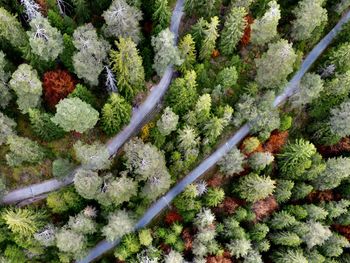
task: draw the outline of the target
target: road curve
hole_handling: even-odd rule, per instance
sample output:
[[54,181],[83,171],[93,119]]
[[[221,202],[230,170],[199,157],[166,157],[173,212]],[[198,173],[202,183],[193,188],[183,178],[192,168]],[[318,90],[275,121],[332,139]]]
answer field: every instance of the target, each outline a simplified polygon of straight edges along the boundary
[[[111,157],[115,155],[118,151],[131,136],[135,134],[148,118],[151,113],[155,110],[159,102],[166,92],[171,82],[174,72],[173,66],[171,65],[167,67],[167,68],[159,83],[151,89],[150,93],[146,100],[134,111],[129,124],[119,133],[107,142],[107,148]],[[74,175],[77,169],[82,168],[79,165],[72,173],[62,180],[52,179],[11,191],[2,198],[0,204],[14,204],[25,200],[25,205],[30,203],[46,197],[46,193],[52,192],[69,185],[73,183]],[[178,31],[183,13],[184,0],[178,0],[172,14],[170,29],[175,34],[174,45],[176,45],[179,35]]]
[[[248,123],[243,126],[224,144],[192,171],[176,185],[164,196],[162,197],[150,207],[134,227],[135,231],[148,225],[163,209],[167,208],[172,200],[185,189],[186,186],[192,183],[212,167],[226,154],[243,139],[250,133],[250,125]],[[311,66],[323,52],[331,42],[337,34],[341,31],[342,25],[350,20],[350,10],[325,37],[316,45],[303,62],[299,71],[294,76],[285,88],[283,93],[276,97],[273,104],[275,108],[277,107],[287,100],[293,93],[297,91],[299,82],[304,75],[310,68]],[[109,242],[103,240],[94,247],[83,260],[76,262],[81,263],[88,263],[97,259],[107,252],[114,248],[121,241]]]

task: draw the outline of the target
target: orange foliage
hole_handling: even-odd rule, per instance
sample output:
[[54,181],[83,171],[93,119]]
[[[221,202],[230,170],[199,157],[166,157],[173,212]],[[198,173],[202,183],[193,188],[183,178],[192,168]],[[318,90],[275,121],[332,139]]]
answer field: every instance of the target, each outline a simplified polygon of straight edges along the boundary
[[273,213],[274,211],[278,209],[278,205],[276,200],[274,196],[270,196],[270,197],[265,198],[267,199],[260,200],[254,203],[252,209],[256,216],[256,220],[259,221]]
[[147,124],[142,127],[141,132],[141,136],[140,134],[141,139],[145,142],[149,139],[150,133],[150,129],[154,127],[155,127],[155,123],[153,122],[151,122]]
[[246,138],[245,138],[243,142],[241,144],[239,148],[243,154],[244,154],[248,157],[254,153],[259,152],[263,152],[264,150],[260,142],[259,144],[256,148],[249,152],[249,150],[247,148],[247,144],[249,144],[249,140],[254,137],[248,137]]
[[247,25],[244,31],[244,33],[241,39],[241,42],[242,46],[246,46],[250,43],[251,33],[251,25],[254,21],[254,19],[249,15],[248,14],[245,18],[247,22]]
[[317,147],[319,152],[323,155],[323,156],[328,157],[336,155],[339,155],[346,152],[350,152],[350,139],[349,137],[345,137],[341,139],[341,141],[336,144],[329,146],[324,146],[322,145]]
[[214,175],[214,176],[207,180],[207,185],[210,187],[220,187],[223,183],[223,178],[224,180],[223,176],[222,176],[218,173]]
[[338,199],[339,199],[333,192],[332,190],[326,190],[322,191],[314,191],[310,193],[307,197],[307,199],[308,201],[313,203],[317,202],[326,201],[332,201]]
[[68,71],[59,69],[54,71],[49,71],[44,74],[43,79],[44,98],[50,108],[54,108],[55,105],[62,99],[66,97],[74,90],[75,86],[75,82],[73,78]]
[[36,0],[37,3],[40,7],[42,14],[46,16],[48,11],[48,4],[46,0]]
[[230,197],[226,197],[223,202],[213,209],[215,212],[216,213],[226,214],[230,215],[233,214],[238,207],[244,204],[245,203],[241,200],[234,198]]
[[185,250],[186,251],[191,251],[192,247],[193,239],[193,235],[192,235],[190,230],[189,228],[185,228],[182,233],[182,238],[184,242]]
[[278,132],[280,131],[274,131],[271,135],[267,142],[266,142],[264,147],[266,152],[267,151],[273,153],[279,153],[280,151],[287,141],[288,137],[288,131]]
[[233,263],[232,259],[231,261],[231,256],[228,252],[224,252],[222,255],[212,256],[207,257],[207,258],[206,262],[209,263]]
[[215,49],[214,49],[211,55],[213,59],[214,58],[221,56],[220,55],[220,54],[219,50]]

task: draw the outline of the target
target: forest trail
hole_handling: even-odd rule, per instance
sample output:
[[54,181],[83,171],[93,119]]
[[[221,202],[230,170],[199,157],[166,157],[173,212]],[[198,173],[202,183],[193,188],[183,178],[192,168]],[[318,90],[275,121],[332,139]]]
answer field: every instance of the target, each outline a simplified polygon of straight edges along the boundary
[[[243,126],[225,143],[186,176],[165,195],[162,197],[150,207],[134,227],[135,231],[148,225],[163,209],[167,208],[174,198],[184,190],[186,186],[192,183],[217,163],[220,159],[249,134],[250,130],[250,125],[248,123]],[[312,65],[328,46],[341,30],[343,25],[350,20],[350,10],[337,24],[313,49],[308,55],[303,62],[300,69],[295,74],[281,94],[275,98],[273,105],[277,107],[287,100],[293,93],[297,91],[299,82]],[[87,263],[97,259],[101,256],[115,247],[120,241],[108,242],[103,240],[94,247],[83,260],[77,262],[80,263]]]

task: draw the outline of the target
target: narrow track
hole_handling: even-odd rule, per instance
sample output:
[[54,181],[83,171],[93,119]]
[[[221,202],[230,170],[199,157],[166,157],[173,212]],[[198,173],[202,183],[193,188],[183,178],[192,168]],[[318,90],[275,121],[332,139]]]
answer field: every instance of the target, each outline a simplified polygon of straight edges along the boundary
[[[224,144],[192,171],[176,185],[164,196],[162,197],[150,207],[134,227],[135,231],[148,225],[163,209],[167,208],[172,200],[185,189],[186,186],[192,183],[212,167],[225,155],[245,137],[250,133],[250,124],[248,123],[243,126]],[[300,69],[289,82],[283,93],[276,97],[273,103],[274,107],[278,107],[297,91],[298,85],[305,73],[309,70],[312,65],[328,46],[335,37],[341,30],[343,25],[350,20],[350,10],[325,37],[316,45],[303,62]],[[76,262],[81,263],[87,263],[95,260],[114,248],[121,241],[108,242],[104,239],[94,247],[83,260]]]
[[[159,83],[151,89],[150,93],[146,100],[135,110],[129,124],[124,129],[106,143],[107,148],[111,157],[113,157],[129,138],[138,132],[140,128],[149,118],[156,109],[158,104],[168,89],[174,74],[174,70],[172,65],[167,67],[167,68]],[[39,183],[31,185],[18,189],[12,191],[6,194],[1,200],[0,204],[28,204],[37,201],[46,197],[48,193],[58,190],[73,183],[75,172],[82,166],[78,166],[72,173],[62,180],[52,179]],[[174,34],[175,36],[174,44],[176,44],[178,39],[179,34],[178,32],[183,12],[184,0],[178,0],[172,14],[170,29]]]

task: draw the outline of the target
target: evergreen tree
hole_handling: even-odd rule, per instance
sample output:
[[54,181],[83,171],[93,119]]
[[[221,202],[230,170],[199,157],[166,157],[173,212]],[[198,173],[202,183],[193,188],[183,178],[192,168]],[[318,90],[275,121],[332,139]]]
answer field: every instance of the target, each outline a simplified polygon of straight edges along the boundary
[[177,129],[178,122],[179,118],[179,116],[174,113],[170,107],[166,107],[168,108],[165,108],[161,117],[157,122],[157,126],[161,134],[165,136],[169,135],[169,134]]
[[43,160],[45,156],[43,149],[35,142],[27,138],[15,136],[9,136],[7,139],[7,143],[9,146],[10,152],[6,154],[7,165],[15,167],[20,166],[24,163],[29,163],[34,164],[39,162]]
[[158,33],[169,26],[171,14],[170,9],[168,5],[168,0],[155,0],[154,5],[154,11],[152,16],[152,20],[156,22],[156,29],[154,30],[157,34]]
[[304,241],[307,245],[308,249],[310,249],[317,245],[322,245],[332,234],[331,230],[327,227],[322,225],[321,223],[313,221],[308,221],[306,224],[307,228],[307,232],[302,237]]
[[332,65],[335,65],[337,71],[341,73],[345,73],[350,70],[350,61],[349,63],[350,55],[350,42],[347,42],[342,44],[331,52],[330,57],[330,61]]
[[141,39],[141,30],[139,24],[142,18],[142,12],[135,7],[130,5],[124,0],[113,0],[109,8],[102,15],[106,22],[104,29],[104,31],[107,37],[121,38],[131,38],[135,43],[139,43]]
[[48,113],[43,112],[39,112],[41,111],[37,109],[29,109],[28,114],[29,112],[29,117],[31,125],[31,128],[35,134],[37,136],[41,139],[45,141],[50,141],[58,139],[63,137],[65,134],[64,130],[54,123],[51,120],[52,115]]
[[303,254],[301,250],[295,250],[290,249],[286,250],[278,251],[272,255],[273,259],[275,263],[308,263],[307,259],[306,258]]
[[191,71],[194,67],[194,63],[196,62],[196,55],[195,42],[191,34],[186,34],[181,40],[178,47],[179,48],[180,56],[183,61],[183,63],[179,66],[180,70],[183,74],[187,71]]
[[337,107],[332,109],[329,123],[330,121],[330,128],[332,133],[338,136],[343,137],[350,135],[350,101],[345,101]]
[[71,215],[69,218],[68,227],[69,225],[70,229],[77,233],[86,234],[92,234],[96,232],[97,230],[96,222],[94,222],[94,220],[92,218],[85,215],[84,212],[80,212],[80,213],[73,217]]
[[189,15],[194,14],[200,17],[204,17],[206,18],[211,17],[215,14],[217,9],[221,3],[221,0],[185,0],[185,4],[184,9],[185,7],[185,12]]
[[155,53],[154,63],[153,67],[159,76],[163,75],[167,67],[172,64],[178,66],[180,66],[183,62],[180,56],[180,53],[178,49],[174,44],[175,43],[174,34],[167,28],[160,32],[157,36],[152,36],[152,45],[154,49]]
[[276,233],[275,232],[272,236],[271,234],[271,241],[276,245],[282,245],[291,247],[295,247],[299,246],[302,242],[302,241],[297,234],[294,233],[289,231],[281,231]]
[[292,194],[292,192],[291,192],[294,186],[294,182],[289,180],[277,180],[277,183],[276,188],[274,194],[275,198],[278,203],[282,203],[287,201],[291,198]]
[[195,111],[196,121],[200,127],[203,127],[209,120],[211,116],[211,112],[210,114],[211,108],[211,98],[209,94],[204,94],[198,98],[195,108],[194,113]]
[[101,190],[103,183],[103,179],[95,172],[87,170],[79,169],[75,174],[74,181],[74,185],[76,190],[80,195],[86,199],[94,199],[101,191]]
[[182,152],[186,152],[197,148],[199,144],[199,139],[198,135],[194,129],[188,126],[186,126],[182,128],[184,129],[179,130],[178,133],[178,147]]
[[250,156],[249,161],[248,161],[251,168],[256,171],[263,170],[267,165],[271,164],[274,160],[274,156],[269,152],[256,152]]
[[297,224],[297,222],[296,218],[289,213],[285,211],[279,211],[281,212],[274,213],[273,217],[271,218],[269,222],[270,226],[270,229],[273,229],[280,230],[288,228]]
[[209,144],[213,144],[216,140],[221,134],[224,128],[224,120],[219,118],[215,116],[208,120],[204,127],[204,135]]
[[30,22],[31,30],[27,32],[28,37],[30,46],[33,53],[39,56],[41,60],[48,61],[53,61],[62,53],[63,49],[63,38],[59,31],[54,27],[52,27],[47,19],[43,17],[39,16],[40,17],[35,18]]
[[0,37],[1,37],[10,42],[10,43],[13,47],[18,48],[24,47],[28,44],[28,40],[26,34],[19,21],[4,8],[0,6]]
[[255,60],[257,68],[257,75],[255,79],[259,85],[265,88],[273,89],[279,88],[283,85],[286,80],[287,76],[293,71],[293,66],[296,60],[297,55],[295,53],[291,44],[286,40],[282,39],[277,42],[269,44],[268,51],[262,55],[262,57]]
[[233,7],[227,17],[224,26],[221,36],[221,40],[220,45],[222,52],[226,55],[232,55],[238,43],[242,37],[247,24],[245,17],[247,13],[246,9],[242,7]]
[[230,67],[226,67],[220,71],[216,78],[216,82],[224,88],[233,88],[234,86],[237,82],[238,77],[238,73],[236,67],[232,66]]
[[18,106],[22,113],[27,113],[30,108],[36,108],[40,103],[40,98],[42,94],[42,87],[41,82],[38,77],[37,71],[33,69],[30,65],[25,64],[21,64],[16,71],[12,74],[12,78],[9,83],[11,88],[14,90],[17,96],[17,102]]
[[225,155],[218,163],[221,172],[228,176],[233,176],[234,174],[238,174],[244,170],[243,166],[245,157],[240,151],[239,149],[235,148],[233,148],[230,152]]
[[56,112],[55,116],[51,118],[52,122],[58,125],[66,131],[74,131],[82,133],[94,127],[97,122],[99,117],[99,113],[88,104],[84,102],[78,98],[65,98],[59,102],[56,106]]
[[101,120],[102,125],[102,129],[109,135],[113,135],[117,133],[123,126],[129,123],[131,116],[131,105],[127,102],[119,95],[115,93],[112,93],[109,98],[106,104],[103,106]]
[[69,175],[73,170],[75,166],[70,161],[66,159],[59,158],[55,160],[54,160],[52,164],[52,172],[53,176],[59,179],[62,179]]
[[344,12],[350,5],[350,4],[349,0],[341,0],[340,3],[337,4],[335,10],[338,14],[340,14]]
[[215,207],[219,205],[224,199],[225,197],[225,193],[223,189],[221,188],[209,188],[205,194],[204,199],[205,204],[209,207]]
[[63,252],[78,258],[78,257],[83,255],[83,251],[85,248],[87,244],[85,243],[87,242],[86,237],[82,234],[69,229],[64,227],[59,231],[57,232],[56,237],[56,244],[59,250]]
[[297,7],[293,11],[294,15],[296,16],[296,20],[291,23],[293,24],[292,31],[292,37],[297,40],[306,40],[310,38],[315,28],[322,26],[322,24],[327,22],[327,10],[322,7],[324,0],[303,0],[299,2]]
[[77,51],[73,56],[73,64],[75,72],[79,78],[81,78],[88,82],[90,85],[95,86],[98,84],[98,78],[104,67],[103,63],[107,58],[107,53],[110,48],[110,46],[108,42],[98,37],[96,30],[91,23],[90,24],[86,24],[79,27],[74,31],[73,38],[73,43]]
[[200,59],[204,60],[209,59],[214,49],[215,49],[216,41],[219,35],[218,32],[219,18],[216,16],[211,18],[211,22],[210,23],[206,23],[206,27],[204,30],[204,38],[201,47],[199,55]]
[[104,227],[102,229],[102,233],[106,238],[108,241],[112,242],[126,234],[130,233],[133,229],[134,223],[134,221],[128,212],[122,210],[118,210],[108,216],[108,224]]
[[119,38],[119,41],[115,41],[118,48],[118,52],[113,50],[110,53],[110,57],[112,65],[112,69],[116,75],[118,88],[122,95],[130,101],[139,91],[143,90],[145,84],[145,80],[144,69],[142,65],[142,59],[139,54],[135,43],[129,38],[125,39],[123,38]]
[[8,137],[15,134],[16,133],[15,130],[16,124],[13,120],[2,113],[0,111],[0,146],[5,143],[6,143]]
[[183,257],[179,252],[172,250],[171,250],[169,254],[165,256],[164,261],[164,263],[182,263],[184,262],[184,258]]
[[0,99],[1,97],[0,104],[0,108],[5,109],[8,105],[12,97],[12,94],[11,94],[7,84],[8,78],[9,80],[10,75],[5,69],[7,62],[5,58],[5,54],[0,50]]
[[96,107],[96,98],[90,90],[89,90],[84,86],[78,83],[73,91],[73,92],[68,95],[68,98],[78,98],[94,107]]
[[248,201],[249,202],[254,202],[265,198],[272,194],[275,188],[275,182],[273,179],[272,181],[270,177],[261,177],[256,174],[251,173],[251,174],[245,176],[239,179],[239,184],[237,188],[237,192],[239,193],[240,197]]
[[251,27],[252,27],[252,34],[251,39],[252,43],[259,45],[263,45],[269,42],[274,39],[277,35],[278,34],[277,29],[278,23],[281,17],[281,13],[279,4],[274,0],[268,3],[269,8],[262,17],[255,20]]
[[335,257],[339,257],[343,252],[343,248],[346,248],[350,246],[349,242],[344,236],[337,234],[333,232],[331,236],[327,239],[321,247],[320,250],[322,253],[324,255],[330,258]]
[[229,244],[228,243],[227,248],[231,255],[237,258],[243,257],[248,255],[248,253],[252,248],[251,242],[247,239],[237,239],[235,240],[231,240]]

